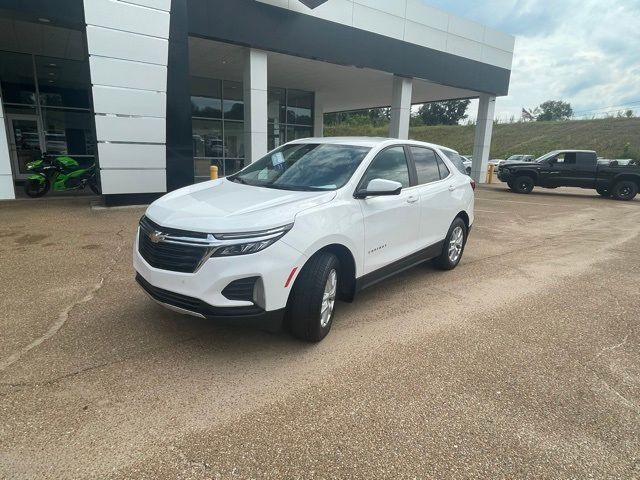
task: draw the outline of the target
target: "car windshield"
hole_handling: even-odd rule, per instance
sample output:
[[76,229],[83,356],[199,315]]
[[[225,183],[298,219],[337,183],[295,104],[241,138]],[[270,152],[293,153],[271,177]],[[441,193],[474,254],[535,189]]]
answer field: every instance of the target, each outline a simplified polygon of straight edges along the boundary
[[248,185],[288,190],[305,191],[321,191],[338,189],[345,185],[369,151],[369,147],[359,146],[316,143],[297,143],[285,145],[271,152],[234,175],[227,177],[231,181]]
[[507,157],[507,161],[519,161],[524,160],[525,156],[526,155],[513,155],[508,158]]

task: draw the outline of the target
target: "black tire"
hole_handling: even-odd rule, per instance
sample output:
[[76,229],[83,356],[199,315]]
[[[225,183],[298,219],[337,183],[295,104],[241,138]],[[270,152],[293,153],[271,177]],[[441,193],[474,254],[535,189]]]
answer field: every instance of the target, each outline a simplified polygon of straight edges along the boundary
[[516,178],[513,182],[514,187],[513,190],[518,193],[525,194],[530,193],[533,189],[534,185],[534,181],[529,175],[523,175]]
[[638,186],[635,182],[628,180],[621,180],[616,183],[613,187],[611,194],[614,199],[619,200],[628,201],[634,199],[638,192]]
[[29,179],[25,182],[24,186],[24,190],[26,195],[32,198],[38,198],[44,196],[50,189],[51,184],[48,178],[41,182],[37,180],[33,179]]
[[515,189],[515,185],[513,181],[508,181],[507,184],[510,190],[515,191],[513,192],[517,191]]
[[[457,217],[452,223],[445,239],[442,251],[440,255],[432,260],[433,265],[437,268],[443,270],[452,270],[458,265],[463,255],[467,237],[467,227],[465,223],[461,218]],[[458,228],[460,228],[462,233],[462,242],[457,257],[453,259],[449,254],[449,251],[454,235]]]
[[597,187],[599,188],[596,188],[597,193],[603,197],[609,198],[611,195],[611,193],[609,189],[601,187]]
[[468,176],[472,176],[471,175],[472,170],[471,167],[467,167],[466,169],[466,173]]
[[[326,336],[331,328],[335,314],[335,306],[340,280],[340,263],[336,256],[327,252],[322,252],[313,256],[304,266],[294,284],[287,309],[287,317],[286,322],[292,334],[299,339],[310,342],[318,342]],[[335,293],[332,310],[323,325],[322,307],[325,288],[333,271],[335,271]]]

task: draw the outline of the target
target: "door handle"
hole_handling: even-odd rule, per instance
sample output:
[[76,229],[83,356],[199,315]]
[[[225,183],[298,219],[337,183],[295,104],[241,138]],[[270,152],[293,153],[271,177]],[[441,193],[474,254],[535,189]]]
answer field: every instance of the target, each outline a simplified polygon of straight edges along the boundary
[[457,187],[454,185],[450,185],[448,188],[449,191],[454,191]]
[[409,196],[406,201],[408,202],[406,203],[414,203],[418,201],[418,197],[416,196]]

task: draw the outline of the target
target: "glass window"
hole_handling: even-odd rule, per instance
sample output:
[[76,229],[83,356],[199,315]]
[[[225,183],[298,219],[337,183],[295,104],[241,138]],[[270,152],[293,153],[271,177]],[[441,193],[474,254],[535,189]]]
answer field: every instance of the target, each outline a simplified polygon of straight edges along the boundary
[[313,92],[309,92],[290,89],[287,92],[287,123],[290,124],[307,125],[311,126],[313,123],[313,108],[314,96]]
[[438,167],[438,161],[435,152],[431,149],[419,147],[410,147],[413,157],[417,173],[418,184],[424,184],[440,180],[440,175]]
[[286,92],[284,88],[269,88],[268,93],[268,122],[281,123],[285,123],[286,119],[285,116],[286,96]]
[[450,171],[443,161],[440,157],[436,155],[438,166],[440,173],[440,178],[443,179],[447,178],[450,174]]
[[210,166],[214,166],[214,165],[218,167],[218,175],[221,176],[223,175],[223,163],[222,159],[195,158],[194,161],[194,176],[200,181],[205,181],[210,179]]
[[403,146],[389,148],[378,154],[372,162],[360,183],[360,188],[365,188],[371,180],[378,178],[388,180],[396,181],[401,183],[404,188],[410,185],[408,168]]
[[271,150],[285,143],[286,139],[285,138],[286,129],[285,131],[284,125],[277,123],[268,123],[268,149]]
[[191,94],[192,116],[197,117],[218,118],[222,118],[222,98],[221,96],[222,82],[218,80],[196,77],[191,77]]
[[244,118],[243,90],[242,83],[230,81],[223,81],[223,97],[224,119],[243,120]]
[[232,175],[240,170],[244,167],[244,159],[224,159],[224,176]]
[[192,121],[192,136],[194,157],[223,157],[222,121],[194,119]]
[[90,84],[88,63],[84,62],[56,58],[35,56],[35,61],[40,97],[40,102],[42,106],[57,107],[80,108],[89,109],[89,88]]
[[95,155],[95,139],[91,127],[91,113],[83,111],[42,108],[42,114],[46,149],[47,153],[57,155],[86,155],[90,156]]
[[32,105],[36,105],[35,83],[34,79],[33,64],[31,55],[5,52],[0,52],[0,81],[2,92],[2,101],[5,103],[11,103]]
[[463,160],[460,155],[456,152],[452,150],[446,149],[441,150],[460,172],[466,175],[466,168]]
[[370,149],[366,147],[345,145],[300,143],[283,146],[252,164],[230,179],[245,184],[280,189],[301,191],[332,190],[342,187],[351,177]]
[[224,121],[224,154],[225,158],[244,158],[244,122],[238,122]]
[[287,141],[291,141],[299,139],[307,138],[312,137],[312,130],[310,127],[298,126],[287,126]]

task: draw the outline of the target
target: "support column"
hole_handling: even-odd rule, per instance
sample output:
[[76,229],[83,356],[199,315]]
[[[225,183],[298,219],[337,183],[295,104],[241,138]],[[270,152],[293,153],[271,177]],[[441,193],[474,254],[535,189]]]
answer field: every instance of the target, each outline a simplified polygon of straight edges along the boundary
[[324,117],[324,104],[321,92],[315,92],[314,97],[314,107],[313,130],[313,137],[323,137]]
[[267,98],[267,56],[266,52],[249,48],[245,51],[243,84],[244,96],[245,163],[251,163],[259,159],[267,153],[267,133],[268,115]]
[[391,121],[390,125],[389,136],[393,138],[404,139],[408,139],[411,110],[412,90],[413,79],[394,75],[393,82],[392,100],[391,111]]
[[482,93],[479,98],[479,102],[475,133],[471,175],[474,180],[479,183],[486,183],[487,169],[490,151],[495,110],[495,103],[496,97]]
[[11,165],[11,160],[8,145],[8,133],[6,130],[6,125],[3,110],[1,96],[0,99],[0,200],[15,199],[14,186]]

